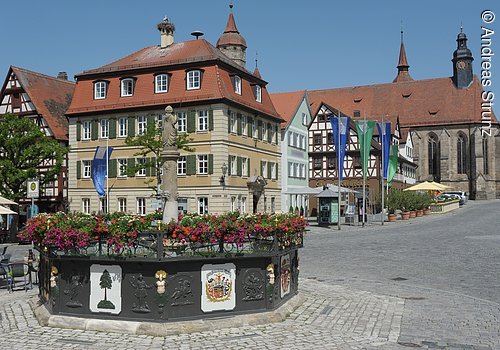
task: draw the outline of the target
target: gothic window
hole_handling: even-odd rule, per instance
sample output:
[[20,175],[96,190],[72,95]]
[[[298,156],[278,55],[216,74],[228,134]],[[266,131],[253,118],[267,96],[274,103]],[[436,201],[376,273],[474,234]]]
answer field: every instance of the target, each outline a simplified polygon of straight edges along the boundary
[[437,135],[430,133],[428,141],[428,173],[432,176],[433,181],[440,182],[440,144]]
[[483,174],[486,175],[489,173],[488,153],[488,140],[485,136],[482,140],[482,144],[483,160]]
[[467,142],[466,137],[464,134],[460,133],[458,136],[457,143],[457,173],[460,174],[465,174],[466,172],[466,161],[467,155],[466,157]]

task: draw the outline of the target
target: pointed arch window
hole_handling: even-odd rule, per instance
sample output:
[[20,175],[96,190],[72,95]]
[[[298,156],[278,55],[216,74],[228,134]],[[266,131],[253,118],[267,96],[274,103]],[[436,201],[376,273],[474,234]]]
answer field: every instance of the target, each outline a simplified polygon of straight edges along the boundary
[[432,176],[433,181],[440,182],[440,145],[439,140],[436,134],[430,133],[428,140],[428,172],[430,176]]
[[485,175],[489,174],[489,170],[488,153],[488,139],[487,137],[483,137],[482,142],[483,164],[483,174]]
[[463,133],[459,133],[458,135],[457,142],[457,173],[460,174],[466,174],[466,172],[467,166],[466,168],[467,160],[467,141],[466,137]]

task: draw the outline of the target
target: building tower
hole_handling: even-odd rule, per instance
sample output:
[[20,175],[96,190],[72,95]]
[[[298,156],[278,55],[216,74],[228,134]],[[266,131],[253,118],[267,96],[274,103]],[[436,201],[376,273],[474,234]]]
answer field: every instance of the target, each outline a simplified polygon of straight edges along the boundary
[[454,52],[452,61],[453,63],[453,81],[457,88],[462,89],[469,87],[473,79],[473,70],[472,65],[473,57],[471,51],[467,47],[467,38],[465,33],[463,33],[463,29],[461,26],[461,30],[457,37],[457,48]]
[[240,66],[245,67],[246,61],[246,40],[240,34],[237,29],[232,11],[233,4],[230,4],[230,12],[227,24],[224,33],[220,37],[217,42],[216,47],[223,53],[234,61]]
[[169,18],[165,16],[162,22],[161,22],[157,25],[157,29],[160,31],[161,35],[161,42],[160,46],[162,49],[168,47],[173,44],[174,40],[174,35],[175,27],[173,23],[169,22]]
[[401,30],[401,41],[399,59],[397,67],[398,69],[398,73],[396,77],[393,81],[394,83],[398,82],[409,81],[413,81],[413,80],[409,73],[409,66],[406,55],[403,37],[403,30]]

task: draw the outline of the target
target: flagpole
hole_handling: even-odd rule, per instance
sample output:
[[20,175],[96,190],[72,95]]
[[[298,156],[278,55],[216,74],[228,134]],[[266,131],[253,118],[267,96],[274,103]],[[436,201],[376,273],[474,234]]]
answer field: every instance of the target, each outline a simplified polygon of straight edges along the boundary
[[340,121],[340,111],[338,111],[338,124],[337,128],[338,134],[337,152],[338,164],[337,172],[338,178],[338,222],[337,224],[338,230],[341,230],[340,222],[341,218],[340,208],[341,208],[340,202],[341,200],[341,171],[340,146],[340,126],[341,128]]
[[367,156],[365,153],[366,149],[366,134],[367,130],[366,119],[366,112],[364,112],[364,119],[363,148],[363,153],[364,157],[362,157],[361,161],[362,161],[363,183],[363,198],[362,207],[363,205],[362,214],[362,227],[366,226],[365,225],[366,201],[366,170],[364,166],[365,161],[363,160],[368,156],[369,158],[369,152]]
[[382,115],[381,133],[380,137],[381,141],[381,206],[382,204],[381,211],[381,225],[384,225],[384,179],[383,175],[384,169],[384,136],[385,132],[384,125],[384,116]]

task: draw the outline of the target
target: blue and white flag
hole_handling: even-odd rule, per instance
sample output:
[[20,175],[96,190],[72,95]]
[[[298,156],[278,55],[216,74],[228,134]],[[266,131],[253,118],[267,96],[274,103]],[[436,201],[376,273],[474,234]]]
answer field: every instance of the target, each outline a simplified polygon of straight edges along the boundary
[[391,138],[391,122],[384,122],[382,127],[382,123],[377,123],[377,125],[379,136],[379,141],[383,147],[383,179],[387,179],[389,160],[390,156]]
[[[337,163],[339,180],[342,181],[343,175],[343,171],[344,159],[347,141],[349,135],[350,123],[350,117],[340,117],[330,116],[330,120],[333,132],[334,143],[336,148],[340,152],[336,152],[337,158]],[[340,145],[338,145],[339,141],[339,131],[340,133]],[[340,118],[340,129],[338,126],[339,120]],[[340,156],[340,161],[338,160]]]
[[104,147],[98,146],[95,153],[91,168],[91,177],[95,188],[97,192],[99,197],[103,197],[106,195],[105,186],[105,182],[107,167],[108,162],[113,149],[112,147]]

